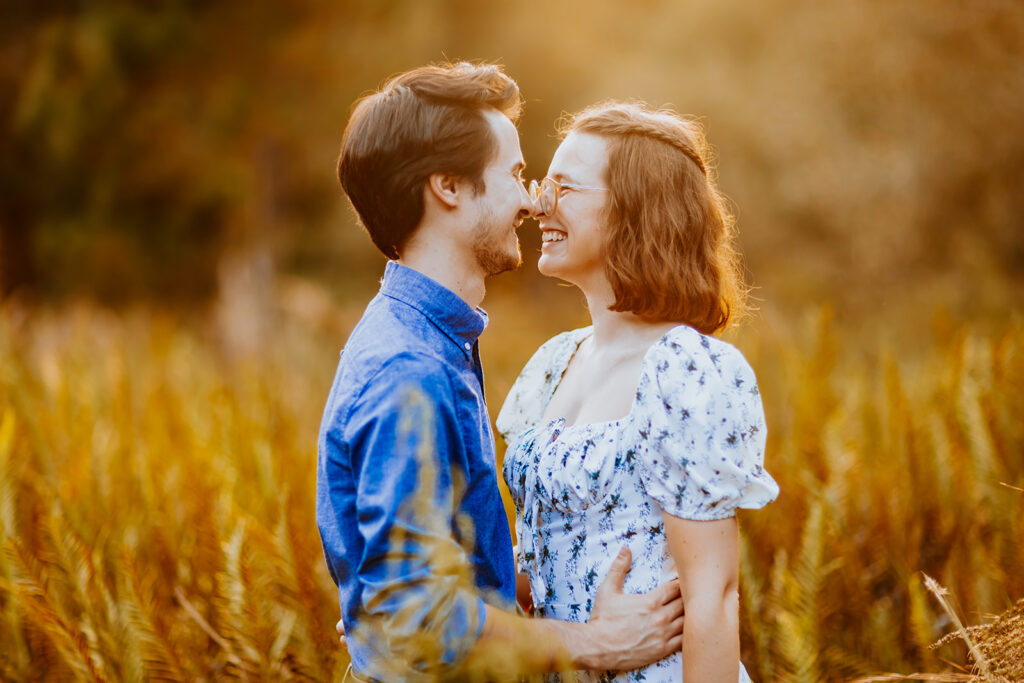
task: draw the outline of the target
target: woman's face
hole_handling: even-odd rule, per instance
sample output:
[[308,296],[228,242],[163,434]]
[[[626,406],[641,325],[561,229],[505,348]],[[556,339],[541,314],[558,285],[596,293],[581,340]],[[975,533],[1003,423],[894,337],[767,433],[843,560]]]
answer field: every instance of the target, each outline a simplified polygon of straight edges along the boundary
[[[563,188],[552,216],[542,213],[537,216],[542,234],[542,249],[538,267],[541,274],[562,279],[582,287],[595,278],[604,278],[604,251],[605,207],[610,192],[590,189],[578,190]],[[568,135],[557,149],[550,164],[547,177],[564,184],[585,186],[589,188],[607,188],[608,146],[604,137],[588,133],[574,132]]]

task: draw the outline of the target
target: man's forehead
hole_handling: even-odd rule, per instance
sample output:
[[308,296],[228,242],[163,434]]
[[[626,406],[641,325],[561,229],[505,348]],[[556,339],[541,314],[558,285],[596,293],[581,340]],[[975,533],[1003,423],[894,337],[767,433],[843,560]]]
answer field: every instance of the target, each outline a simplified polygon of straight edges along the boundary
[[494,129],[518,136],[518,132],[514,123],[506,116],[496,110],[489,109],[484,112]]
[[485,109],[484,113],[499,144],[499,157],[509,159],[514,163],[522,160],[519,135],[516,126],[504,114],[492,109]]

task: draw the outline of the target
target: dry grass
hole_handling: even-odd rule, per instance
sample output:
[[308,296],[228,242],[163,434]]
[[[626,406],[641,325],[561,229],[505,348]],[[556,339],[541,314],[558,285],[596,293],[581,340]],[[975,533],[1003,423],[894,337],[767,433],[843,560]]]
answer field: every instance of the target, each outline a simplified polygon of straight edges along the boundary
[[168,321],[144,314],[119,318],[87,309],[60,315],[39,315],[26,319],[9,310],[0,319],[0,528],[4,543],[0,563],[0,678],[8,680],[80,678],[103,680],[247,678],[254,680],[300,677],[329,681],[347,663],[336,637],[337,594],[325,571],[313,515],[316,414],[324,379],[311,391],[280,362],[222,365],[212,347]]
[[[338,598],[324,566],[314,519],[315,436],[342,331],[288,320],[275,328],[274,342],[250,360],[229,360],[203,328],[143,312],[118,316],[88,308],[49,313],[6,307],[0,316],[0,679],[13,680],[82,678],[94,680],[340,678],[348,661],[334,634]],[[843,341],[823,317],[797,341],[763,332],[743,331],[738,341],[759,374],[770,426],[768,463],[784,493],[770,508],[742,515],[743,658],[756,681],[842,680],[889,670],[970,677],[972,661],[961,639],[930,645],[956,627],[922,585],[921,570],[947,586],[967,624],[1004,611],[1001,620],[965,629],[995,676],[1020,677],[1020,629],[1024,591],[1024,395],[1024,328],[1014,323],[987,337],[954,328],[941,329],[911,360]],[[484,347],[493,412],[502,391],[542,337],[554,332],[522,310],[501,311],[499,301]]]
[[955,611],[946,599],[948,591],[926,575],[925,580],[926,586],[940,602],[957,627],[957,631],[946,635],[931,647],[936,648],[959,637],[967,644],[978,674],[973,680],[996,683],[1024,680],[1024,600],[1020,600],[1012,607],[987,624],[964,628]]
[[979,683],[1004,683],[1024,680],[1024,600],[1018,601],[1016,605],[991,620],[988,624],[964,628],[955,610],[946,598],[949,592],[929,576],[924,575],[925,585],[940,603],[943,609],[958,629],[948,634],[932,645],[933,650],[960,638],[967,645],[974,664],[974,672],[969,674],[957,673],[935,674],[918,673],[908,675],[892,674],[859,678],[855,683],[868,683],[878,681],[907,680],[945,681],[949,682],[964,681]]

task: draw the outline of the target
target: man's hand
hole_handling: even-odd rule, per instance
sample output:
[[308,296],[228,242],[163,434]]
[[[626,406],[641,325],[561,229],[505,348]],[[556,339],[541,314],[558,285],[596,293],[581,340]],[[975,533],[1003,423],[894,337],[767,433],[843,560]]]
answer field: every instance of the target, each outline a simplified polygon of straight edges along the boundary
[[632,565],[630,548],[623,546],[596,594],[588,625],[592,630],[592,637],[601,652],[589,668],[597,670],[628,670],[645,666],[681,650],[684,618],[684,607],[679,588],[678,579],[666,583],[647,594],[625,594],[622,590],[625,577]]
[[340,618],[336,625],[336,630],[339,636],[340,644],[343,646],[347,647],[343,620]]

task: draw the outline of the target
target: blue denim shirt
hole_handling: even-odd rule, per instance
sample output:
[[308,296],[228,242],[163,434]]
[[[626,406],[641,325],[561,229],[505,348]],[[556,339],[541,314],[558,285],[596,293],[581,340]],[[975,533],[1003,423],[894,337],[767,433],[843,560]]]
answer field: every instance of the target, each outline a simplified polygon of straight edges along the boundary
[[[320,428],[317,479],[317,519],[328,567],[338,589],[352,665],[361,674],[386,679],[396,677],[387,667],[397,662],[434,659],[441,666],[455,664],[475,645],[484,621],[484,599],[498,607],[512,608],[515,597],[515,578],[510,534],[498,489],[495,448],[486,407],[477,341],[487,322],[486,315],[425,275],[389,261],[379,294],[371,301],[342,353]],[[423,647],[439,649],[424,654]]]

